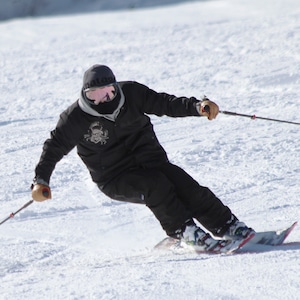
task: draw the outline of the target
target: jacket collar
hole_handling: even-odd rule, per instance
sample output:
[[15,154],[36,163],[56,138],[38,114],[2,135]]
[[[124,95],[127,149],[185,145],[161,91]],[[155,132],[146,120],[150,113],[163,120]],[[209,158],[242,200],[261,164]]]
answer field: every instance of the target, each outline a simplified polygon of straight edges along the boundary
[[81,90],[78,102],[79,106],[81,109],[83,111],[93,116],[99,117],[103,117],[111,121],[115,121],[121,109],[125,102],[125,97],[121,88],[119,87],[120,96],[120,101],[118,106],[115,111],[111,114],[101,114],[96,111],[90,107],[86,101],[85,101],[82,93],[84,92]]

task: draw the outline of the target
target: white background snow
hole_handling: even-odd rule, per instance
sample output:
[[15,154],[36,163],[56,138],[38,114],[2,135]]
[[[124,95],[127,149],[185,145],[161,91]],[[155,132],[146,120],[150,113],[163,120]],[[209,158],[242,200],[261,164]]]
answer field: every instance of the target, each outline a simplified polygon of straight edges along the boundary
[[[108,64],[114,71],[118,80],[136,80],[156,90],[174,94],[200,97],[204,94],[218,103],[221,109],[260,116],[300,122],[300,5],[298,0],[213,0],[186,2],[173,1],[172,5],[157,6],[157,1],[144,1],[148,8],[110,10],[108,5],[107,10],[81,13],[56,16],[6,20],[0,23],[0,132],[0,186],[0,220],[4,219],[31,199],[30,186],[44,141],[55,126],[60,113],[76,99],[81,87],[83,71],[95,63]],[[245,253],[231,256],[159,253],[153,252],[153,246],[166,236],[147,207],[113,201],[99,192],[74,150],[57,165],[51,180],[53,199],[42,203],[34,203],[0,227],[0,299],[235,299],[300,299],[300,226],[296,228],[287,240],[290,245],[267,252],[251,254]],[[215,121],[209,121],[205,118],[152,118],[158,137],[167,151],[172,162],[182,167],[203,185],[210,187],[237,216],[258,231],[284,228],[299,219],[300,143],[300,127],[295,125],[221,115]]]

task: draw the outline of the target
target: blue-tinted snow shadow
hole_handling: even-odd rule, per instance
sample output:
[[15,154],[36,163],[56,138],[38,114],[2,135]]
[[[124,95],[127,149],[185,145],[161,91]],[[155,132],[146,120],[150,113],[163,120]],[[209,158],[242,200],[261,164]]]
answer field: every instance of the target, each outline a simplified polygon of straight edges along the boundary
[[139,0],[113,0],[115,1],[107,0],[67,0],[63,1],[49,0],[40,1],[32,0],[24,0],[7,3],[6,0],[0,0],[1,11],[0,12],[0,21],[2,21],[14,18],[35,17],[77,14],[106,11],[125,10],[134,10],[138,9],[165,6],[189,2],[202,2],[213,1],[211,0]]

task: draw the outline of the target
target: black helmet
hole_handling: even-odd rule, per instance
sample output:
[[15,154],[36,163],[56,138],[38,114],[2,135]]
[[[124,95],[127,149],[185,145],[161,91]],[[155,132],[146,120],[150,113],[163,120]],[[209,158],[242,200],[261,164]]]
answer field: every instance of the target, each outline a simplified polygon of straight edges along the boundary
[[116,83],[116,79],[115,76],[110,68],[104,65],[95,64],[87,70],[85,71],[83,79],[83,91],[85,91],[90,88],[97,87],[101,87],[109,85],[114,84]]

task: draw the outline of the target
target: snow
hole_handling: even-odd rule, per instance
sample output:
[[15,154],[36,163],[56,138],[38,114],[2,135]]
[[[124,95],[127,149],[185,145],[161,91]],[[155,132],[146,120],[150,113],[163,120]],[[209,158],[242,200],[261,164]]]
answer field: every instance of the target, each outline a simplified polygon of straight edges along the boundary
[[[174,3],[168,6],[156,6],[131,10],[121,10],[9,20],[0,23],[0,69],[1,95],[0,118],[1,188],[0,203],[1,221],[31,199],[30,186],[44,141],[55,126],[60,113],[78,97],[84,70],[96,63],[108,64],[114,71],[118,80],[137,80],[156,90],[180,95],[200,97],[204,94],[218,103],[221,109],[260,116],[299,122],[300,96],[300,6],[298,0],[217,0]],[[153,251],[154,245],[166,236],[147,207],[113,201],[100,193],[74,150],[57,165],[51,180],[53,199],[42,203],[34,203],[0,226],[0,275],[1,299],[283,299],[299,299],[300,281],[300,229],[296,227],[288,239],[290,246],[263,253],[231,255],[209,255],[158,253]],[[182,167],[203,185],[210,187],[237,216],[258,231],[284,228],[299,219],[300,138],[299,126],[288,124],[230,116],[220,114],[215,121],[209,121],[205,118],[184,118],[152,117],[155,129],[172,162]]]

